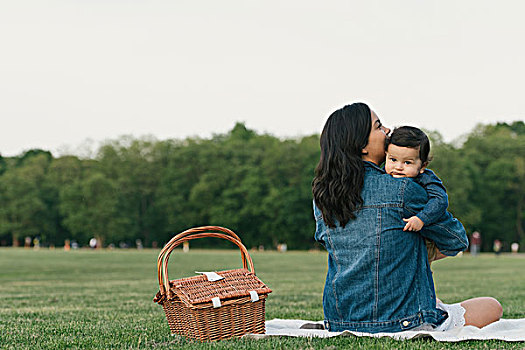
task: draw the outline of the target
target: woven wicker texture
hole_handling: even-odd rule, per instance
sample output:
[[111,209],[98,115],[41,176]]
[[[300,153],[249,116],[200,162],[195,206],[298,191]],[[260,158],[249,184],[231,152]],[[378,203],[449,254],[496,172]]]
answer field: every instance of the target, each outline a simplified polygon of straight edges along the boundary
[[[182,232],[171,239],[160,252],[157,263],[159,284],[159,291],[153,300],[163,306],[171,332],[177,334],[203,341],[210,341],[242,336],[247,333],[264,334],[265,330],[265,301],[271,290],[260,280],[256,277],[252,259],[237,235],[228,229],[216,226],[204,226],[195,228]],[[167,268],[169,257],[174,248],[183,242],[206,237],[214,237],[228,240],[234,243],[240,249],[243,268],[216,272],[225,279],[209,282],[205,276],[196,276],[169,281]],[[259,298],[258,302],[251,300],[250,291],[256,291]],[[220,298],[221,307],[213,307],[212,298]]]
[[212,341],[232,338],[241,336],[248,333],[257,334],[265,334],[265,303],[263,299],[253,303],[248,298],[244,303],[238,304],[224,305],[217,309],[195,309],[187,308],[177,297],[173,300],[169,300],[163,303],[163,307],[167,318],[171,333],[176,334],[203,341]]
[[219,275],[225,278],[223,280],[212,282],[207,280],[206,276],[196,276],[177,280],[171,282],[171,288],[184,303],[190,307],[196,304],[210,302],[213,297],[219,297],[222,303],[225,300],[249,296],[249,291],[253,290],[259,294],[267,294],[272,291],[250,271],[243,269],[235,269],[237,270],[220,271]]

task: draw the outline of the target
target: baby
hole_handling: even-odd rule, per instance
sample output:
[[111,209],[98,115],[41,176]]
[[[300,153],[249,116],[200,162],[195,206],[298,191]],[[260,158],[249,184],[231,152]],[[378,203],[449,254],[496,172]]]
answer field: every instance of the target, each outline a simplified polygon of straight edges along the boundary
[[[386,142],[386,154],[385,171],[394,177],[408,177],[413,178],[419,184],[424,187],[428,195],[429,200],[423,209],[418,214],[407,219],[403,219],[406,223],[403,231],[420,231],[424,225],[429,225],[437,222],[440,217],[445,214],[448,207],[448,198],[446,190],[441,181],[432,171],[426,168],[429,162],[430,143],[426,134],[418,128],[408,126],[404,126],[395,129]],[[436,260],[439,252],[433,241],[425,239],[428,255],[429,262]]]

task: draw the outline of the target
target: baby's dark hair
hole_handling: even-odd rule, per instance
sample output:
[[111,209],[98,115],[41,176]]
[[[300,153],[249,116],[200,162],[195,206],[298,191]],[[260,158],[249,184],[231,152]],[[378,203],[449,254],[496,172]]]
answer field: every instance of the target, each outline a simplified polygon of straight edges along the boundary
[[419,148],[419,157],[423,165],[431,160],[429,157],[430,147],[430,143],[428,138],[426,134],[421,130],[417,128],[409,126],[403,126],[394,129],[390,136],[386,140],[385,149],[387,150],[389,145],[392,144],[400,147]]

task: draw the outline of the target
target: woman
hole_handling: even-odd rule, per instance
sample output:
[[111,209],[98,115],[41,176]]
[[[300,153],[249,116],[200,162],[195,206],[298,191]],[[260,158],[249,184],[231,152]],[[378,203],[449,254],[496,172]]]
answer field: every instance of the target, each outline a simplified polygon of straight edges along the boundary
[[390,130],[382,125],[375,113],[362,103],[354,103],[336,111],[328,118],[321,136],[321,155],[313,182],[314,210],[316,221],[316,240],[322,243],[328,251],[328,271],[323,297],[323,304],[326,328],[331,331],[394,332],[412,329],[428,329],[447,330],[459,325],[471,325],[482,327],[499,319],[502,314],[501,306],[494,298],[474,298],[455,305],[436,304],[436,298],[432,275],[428,262],[423,236],[435,242],[443,256],[453,256],[467,248],[468,242],[465,231],[461,223],[448,214],[438,223],[424,227],[419,233],[403,232],[403,219],[414,215],[422,209],[428,199],[425,190],[409,178],[394,178],[386,174],[380,166],[385,160],[385,140]]

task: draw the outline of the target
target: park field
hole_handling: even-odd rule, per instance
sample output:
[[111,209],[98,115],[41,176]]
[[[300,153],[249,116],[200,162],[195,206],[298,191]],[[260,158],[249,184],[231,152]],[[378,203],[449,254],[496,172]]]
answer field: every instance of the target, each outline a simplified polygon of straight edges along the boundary
[[[426,339],[403,341],[384,339],[342,337],[329,339],[274,338],[262,340],[237,339],[208,344],[203,344],[178,337],[171,336],[162,307],[151,301],[158,289],[156,266],[157,250],[82,250],[70,251],[41,249],[37,251],[18,248],[1,248],[0,256],[0,349],[247,349],[444,349],[525,349],[525,343],[507,343],[499,341],[442,343]],[[504,318],[525,318],[525,255],[482,255],[476,258],[466,255],[462,257],[445,259],[434,264],[433,268],[439,297],[445,302],[450,303],[477,296],[490,295],[500,300],[504,310]],[[288,318],[322,320],[322,292],[326,270],[326,253],[322,252],[252,252],[257,274],[273,291],[266,303],[267,308],[266,319]],[[191,250],[188,254],[176,249],[170,257],[169,279],[195,275],[193,271],[210,271],[241,267],[240,253],[233,250]]]

